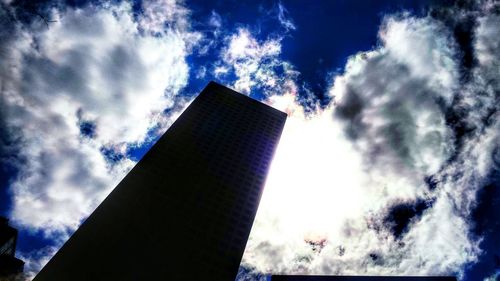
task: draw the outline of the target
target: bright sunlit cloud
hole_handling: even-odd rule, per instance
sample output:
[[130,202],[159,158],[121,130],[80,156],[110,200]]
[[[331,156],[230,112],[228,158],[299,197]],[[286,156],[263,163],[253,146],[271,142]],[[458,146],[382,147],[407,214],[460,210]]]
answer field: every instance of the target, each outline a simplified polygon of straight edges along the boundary
[[[350,143],[346,141],[339,126],[333,122],[330,109],[310,118],[305,118],[299,114],[290,116],[287,121],[269,173],[263,198],[260,207],[261,212],[267,216],[274,216],[280,219],[279,226],[283,232],[291,236],[295,235],[304,238],[308,235],[320,236],[326,233],[338,232],[343,220],[358,215],[362,205],[361,179],[358,174],[361,166],[360,160]],[[329,218],[329,223],[325,225],[325,218]]]

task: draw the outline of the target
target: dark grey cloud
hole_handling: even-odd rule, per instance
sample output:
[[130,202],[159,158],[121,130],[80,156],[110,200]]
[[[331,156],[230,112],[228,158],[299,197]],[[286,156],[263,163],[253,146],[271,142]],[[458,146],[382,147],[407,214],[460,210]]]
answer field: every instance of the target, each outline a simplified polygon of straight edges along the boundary
[[403,175],[418,173],[429,175],[435,172],[440,168],[438,164],[426,162],[425,157],[434,160],[428,153],[440,158],[441,162],[445,161],[450,153],[447,143],[452,137],[446,126],[441,101],[445,98],[441,95],[442,91],[454,91],[450,88],[444,89],[439,86],[433,86],[430,78],[422,77],[414,73],[411,65],[403,63],[389,51],[383,51],[364,58],[360,57],[359,62],[363,70],[358,74],[351,76],[345,86],[345,91],[341,97],[337,97],[334,113],[334,117],[344,122],[346,135],[355,143],[359,143],[359,148],[365,156],[366,166],[398,171]]

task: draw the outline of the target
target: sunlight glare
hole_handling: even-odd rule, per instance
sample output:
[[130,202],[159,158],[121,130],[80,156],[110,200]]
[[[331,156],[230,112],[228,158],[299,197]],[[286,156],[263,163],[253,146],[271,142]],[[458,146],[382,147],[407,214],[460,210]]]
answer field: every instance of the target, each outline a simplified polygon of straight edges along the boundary
[[273,227],[284,235],[290,235],[297,239],[308,239],[308,237],[330,237],[338,235],[345,220],[351,217],[359,216],[362,209],[361,178],[360,174],[361,161],[358,154],[344,137],[340,126],[334,121],[331,108],[306,118],[302,112],[289,107],[285,109],[289,115],[270,169],[257,217],[262,216],[273,218],[276,223]]

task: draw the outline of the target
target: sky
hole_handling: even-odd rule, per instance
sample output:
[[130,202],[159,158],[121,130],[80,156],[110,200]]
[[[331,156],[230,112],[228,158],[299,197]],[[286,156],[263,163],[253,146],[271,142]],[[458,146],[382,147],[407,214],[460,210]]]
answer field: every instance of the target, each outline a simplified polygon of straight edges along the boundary
[[31,279],[208,83],[211,79],[288,113],[288,119],[269,173],[259,209],[236,280],[266,280],[270,274],[412,275],[453,275],[468,281],[500,279],[500,158],[500,3],[496,1],[413,1],[409,0],[353,1],[190,1],[161,0],[141,1],[0,1],[0,215],[8,217],[12,225],[19,229],[18,256],[25,260],[26,279]]

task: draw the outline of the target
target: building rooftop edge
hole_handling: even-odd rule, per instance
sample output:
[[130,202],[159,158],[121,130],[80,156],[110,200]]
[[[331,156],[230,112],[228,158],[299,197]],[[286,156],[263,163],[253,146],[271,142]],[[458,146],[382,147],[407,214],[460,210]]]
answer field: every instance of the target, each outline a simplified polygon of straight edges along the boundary
[[241,93],[227,86],[212,80],[210,80],[206,87],[208,87],[211,85],[215,85],[219,87],[222,87],[228,90],[244,97],[258,103],[271,109],[278,112],[286,117],[288,117],[288,114],[271,106],[253,98],[247,95]]

